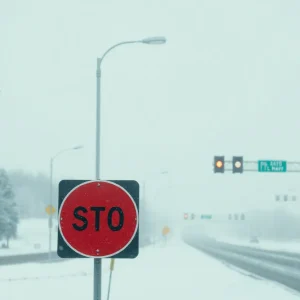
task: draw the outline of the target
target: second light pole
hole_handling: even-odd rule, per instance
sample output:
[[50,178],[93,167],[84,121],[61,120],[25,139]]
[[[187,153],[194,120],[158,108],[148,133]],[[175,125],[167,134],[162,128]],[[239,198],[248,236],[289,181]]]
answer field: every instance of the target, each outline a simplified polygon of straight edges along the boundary
[[[61,154],[68,151],[77,150],[81,149],[84,147],[81,145],[76,146],[71,148],[64,149],[60,151],[50,158],[50,194],[49,199],[50,197],[49,206],[51,210],[53,206],[53,198],[52,194],[53,184],[53,163],[55,158]],[[51,260],[52,242],[52,237],[53,215],[52,211],[49,215],[49,221],[48,225],[49,231],[49,244],[48,255],[48,259]]]
[[[97,85],[96,92],[96,152],[95,156],[96,160],[96,170],[95,174],[96,180],[100,180],[100,141],[101,133],[100,129],[101,111],[101,67],[103,60],[108,53],[113,49],[119,46],[127,44],[141,43],[146,44],[166,44],[166,37],[151,37],[140,40],[124,41],[116,44],[107,49],[101,57],[97,59],[96,82],[96,87]],[[94,300],[101,300],[101,259],[97,257],[94,261]]]

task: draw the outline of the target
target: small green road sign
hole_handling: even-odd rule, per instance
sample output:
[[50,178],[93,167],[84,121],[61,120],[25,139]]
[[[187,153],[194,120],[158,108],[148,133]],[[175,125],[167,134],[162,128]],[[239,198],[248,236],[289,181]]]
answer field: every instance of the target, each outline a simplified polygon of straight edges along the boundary
[[199,218],[204,219],[212,219],[212,215],[201,215],[201,217]]
[[258,172],[287,172],[287,161],[275,160],[259,160],[258,163]]

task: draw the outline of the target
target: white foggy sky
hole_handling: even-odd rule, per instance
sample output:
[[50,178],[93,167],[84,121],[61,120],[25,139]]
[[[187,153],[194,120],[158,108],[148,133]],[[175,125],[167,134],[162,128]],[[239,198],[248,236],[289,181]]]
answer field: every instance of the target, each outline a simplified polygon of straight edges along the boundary
[[[226,155],[227,160],[233,155],[243,155],[245,159],[277,159],[300,160],[299,122],[300,70],[299,1],[254,0],[248,1],[230,0],[116,1],[59,1],[17,0],[0,2],[0,86],[1,164],[4,168],[49,173],[49,158],[59,150],[83,143],[84,149],[64,154],[55,160],[55,177],[57,181],[64,178],[93,179],[95,172],[95,125],[96,57],[101,56],[106,49],[117,42],[164,34],[169,41],[163,46],[129,45],[116,49],[105,58],[102,70],[102,125],[101,171],[103,179],[148,179],[147,194],[149,201],[159,209],[180,213],[184,211],[209,212],[242,210],[248,208],[269,208],[274,206],[274,193],[298,192],[299,174],[271,174],[215,175],[212,171],[212,155]],[[156,176],[161,170],[169,170],[169,176]]]

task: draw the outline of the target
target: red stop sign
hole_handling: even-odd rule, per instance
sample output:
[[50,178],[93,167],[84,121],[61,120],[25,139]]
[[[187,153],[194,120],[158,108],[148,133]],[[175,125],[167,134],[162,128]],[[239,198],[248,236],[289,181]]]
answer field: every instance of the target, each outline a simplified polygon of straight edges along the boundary
[[116,255],[128,246],[136,234],[138,227],[138,211],[135,202],[129,193],[122,187],[112,182],[106,181],[88,181],[76,187],[66,196],[61,205],[59,212],[59,228],[62,236],[68,246],[76,252],[84,256],[101,258]]

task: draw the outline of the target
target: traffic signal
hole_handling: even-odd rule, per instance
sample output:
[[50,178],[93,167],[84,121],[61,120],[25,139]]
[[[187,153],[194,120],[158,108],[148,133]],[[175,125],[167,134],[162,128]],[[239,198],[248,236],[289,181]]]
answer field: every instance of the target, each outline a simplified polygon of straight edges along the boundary
[[195,219],[195,216],[192,212],[191,216],[191,220]]
[[243,157],[241,156],[233,156],[232,163],[232,172],[235,173],[243,173]]
[[245,220],[245,214],[241,214],[240,218],[241,220]]
[[232,214],[229,214],[228,217],[229,220],[232,220]]
[[225,168],[224,163],[225,165],[224,159],[225,161],[224,156],[214,156],[214,173],[224,173],[224,166]]
[[184,213],[184,219],[187,220],[188,218],[188,214],[186,213]]

